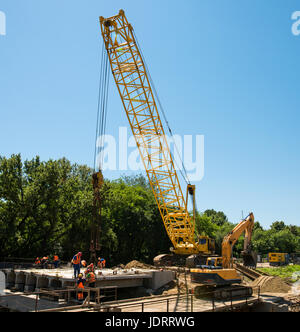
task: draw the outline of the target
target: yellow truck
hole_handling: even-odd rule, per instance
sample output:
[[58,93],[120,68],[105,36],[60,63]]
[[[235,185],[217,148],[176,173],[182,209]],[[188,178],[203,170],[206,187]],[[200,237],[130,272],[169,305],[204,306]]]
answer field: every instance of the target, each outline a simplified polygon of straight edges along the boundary
[[268,256],[268,258],[270,266],[281,266],[288,265],[289,263],[289,255],[286,253],[269,253]]

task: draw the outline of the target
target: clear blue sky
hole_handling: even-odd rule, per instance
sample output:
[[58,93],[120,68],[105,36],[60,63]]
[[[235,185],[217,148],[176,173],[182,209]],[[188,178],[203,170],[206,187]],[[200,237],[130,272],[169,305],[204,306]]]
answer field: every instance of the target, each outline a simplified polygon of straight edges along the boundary
[[[14,153],[21,153],[26,160],[38,155],[43,159],[66,157],[75,163],[93,165],[94,141],[98,92],[99,64],[101,41],[98,17],[115,15],[122,7],[134,27],[174,133],[183,134],[201,134],[205,136],[205,174],[203,180],[197,183],[197,205],[200,211],[210,208],[224,211],[232,222],[240,221],[241,211],[247,212],[252,211],[264,227],[268,227],[274,220],[283,220],[288,224],[300,225],[298,209],[300,201],[299,147],[300,135],[299,125],[300,115],[300,37],[292,34],[292,13],[300,9],[299,0],[192,0],[182,1],[170,0],[90,1],[66,0],[1,0],[0,10],[6,14],[7,36],[0,36],[0,155],[9,156]],[[115,86],[111,83],[107,133],[116,136],[119,126],[128,126]],[[119,177],[118,172],[105,175],[111,178]]]

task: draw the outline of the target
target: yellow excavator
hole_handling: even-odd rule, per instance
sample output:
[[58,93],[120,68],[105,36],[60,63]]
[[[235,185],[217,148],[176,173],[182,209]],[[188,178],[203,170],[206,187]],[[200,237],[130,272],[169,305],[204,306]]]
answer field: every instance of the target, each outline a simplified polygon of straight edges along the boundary
[[238,286],[242,281],[241,277],[233,267],[233,256],[232,258],[233,247],[239,238],[243,233],[245,234],[244,241],[244,247],[242,252],[242,256],[244,261],[244,265],[252,268],[256,268],[257,258],[257,254],[251,250],[251,240],[254,224],[254,216],[251,212],[248,217],[241,221],[228,235],[224,237],[222,244],[222,257],[211,257],[207,259],[206,265],[202,265],[190,270],[192,283],[201,284],[193,289],[196,296],[201,297],[204,293],[208,293],[213,291],[216,297],[225,298],[229,296],[235,297],[240,296],[252,295],[252,287]]
[[[126,17],[124,11],[120,10],[118,14],[108,18],[100,17],[101,32],[104,42],[104,46],[109,60],[108,64],[112,73],[127,117],[138,148],[141,158],[167,233],[172,243],[171,254],[163,254],[154,258],[154,265],[171,265],[180,263],[184,265],[187,257],[190,266],[197,264],[205,263],[207,256],[214,254],[215,246],[215,241],[205,236],[197,237],[195,230],[195,187],[187,181],[186,196],[182,191],[173,159],[167,140],[158,109],[159,100],[146,64],[133,29]],[[192,196],[193,210],[193,216],[188,213],[188,195]],[[172,133],[167,121],[165,121],[171,134]],[[108,72],[105,67],[104,72]]]

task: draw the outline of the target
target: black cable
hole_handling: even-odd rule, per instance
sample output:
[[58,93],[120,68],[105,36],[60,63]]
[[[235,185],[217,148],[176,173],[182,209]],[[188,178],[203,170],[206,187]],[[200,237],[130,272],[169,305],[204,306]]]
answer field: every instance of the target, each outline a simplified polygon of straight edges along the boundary
[[102,77],[102,68],[103,64],[104,46],[104,42],[102,45],[101,59],[100,66],[99,82],[98,97],[97,115],[96,126],[95,142],[94,157],[94,171],[96,171],[96,159],[97,149],[98,131],[99,124],[100,110],[101,93]]
[[[96,158],[97,154],[103,149],[104,137],[106,129],[107,115],[108,94],[109,76],[109,63],[108,58],[105,47],[103,42],[100,70],[99,86],[97,118],[96,127],[95,149],[94,154],[94,171],[102,169],[104,156],[103,152],[100,156],[100,158],[97,162]],[[98,142],[99,138],[101,140]]]
[[[102,149],[105,147],[103,147],[105,136],[104,138],[106,131],[107,111],[108,97],[109,77],[109,66],[108,57],[106,57],[106,60],[104,66],[105,76],[103,88],[103,103],[102,114],[101,125],[100,134],[102,139],[101,141],[101,145]],[[102,153],[101,155],[100,168],[103,164],[104,158],[104,153]]]

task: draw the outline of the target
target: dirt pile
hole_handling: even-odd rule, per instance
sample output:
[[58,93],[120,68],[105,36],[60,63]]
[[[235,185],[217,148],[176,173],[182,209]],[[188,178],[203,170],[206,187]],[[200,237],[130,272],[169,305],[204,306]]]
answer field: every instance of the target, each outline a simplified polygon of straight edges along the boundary
[[262,276],[257,279],[251,283],[251,287],[255,287],[259,286],[260,288],[260,292],[263,293],[267,292],[274,293],[288,293],[291,289],[291,287],[283,281],[280,277],[266,276]]
[[297,295],[290,295],[285,298],[286,301],[289,302],[289,308],[291,312],[300,312],[300,295],[296,296]]
[[155,269],[155,267],[151,265],[146,264],[135,260],[134,260],[130,262],[123,268],[128,269],[134,268],[141,269]]

